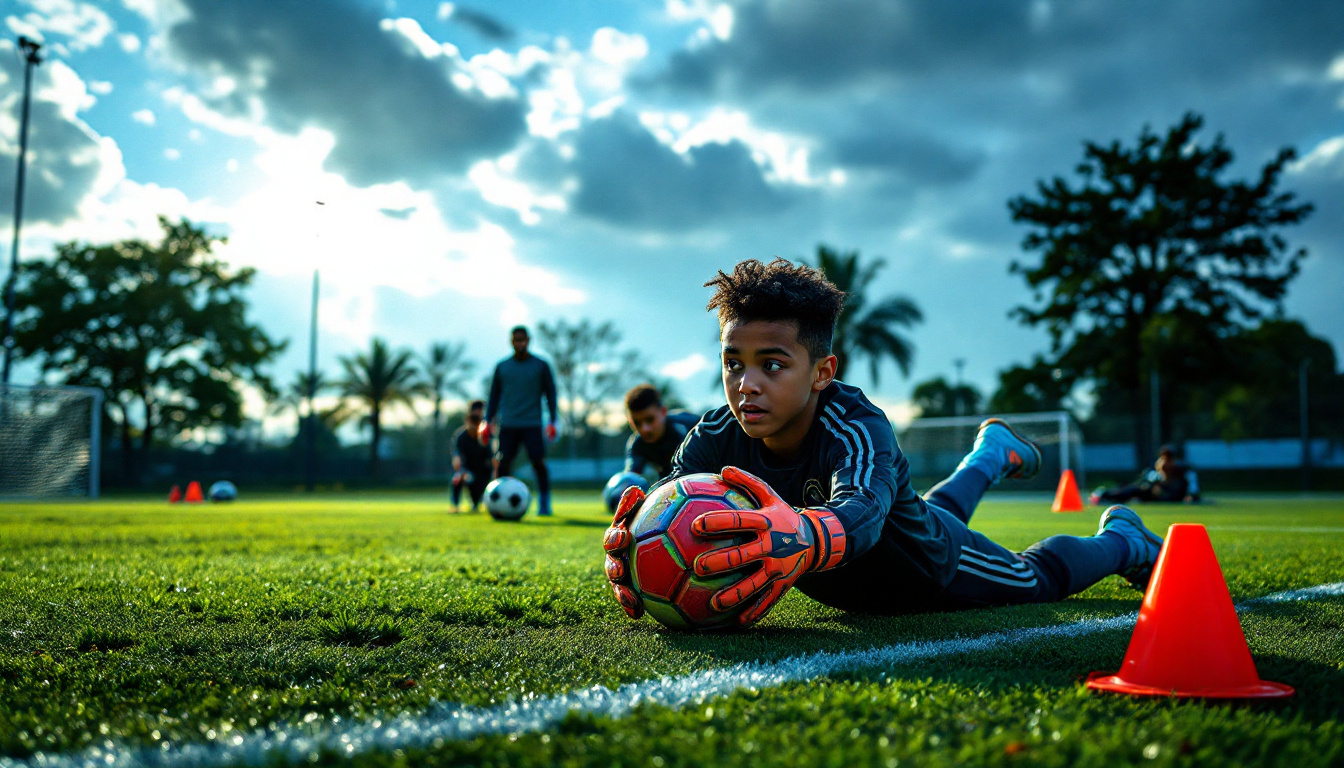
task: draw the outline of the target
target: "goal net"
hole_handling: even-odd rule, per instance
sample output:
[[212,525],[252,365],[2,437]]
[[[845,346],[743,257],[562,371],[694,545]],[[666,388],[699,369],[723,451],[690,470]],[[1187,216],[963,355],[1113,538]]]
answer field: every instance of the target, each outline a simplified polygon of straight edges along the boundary
[[69,496],[98,497],[102,392],[79,387],[30,387],[0,384],[0,498],[27,498]]
[[[980,424],[991,415],[917,419],[898,436],[898,444],[910,463],[912,485],[919,490],[925,490],[950,475],[972,447]],[[1063,470],[1071,468],[1081,489],[1086,489],[1082,431],[1076,421],[1069,413],[1051,412],[995,415],[1009,424],[1021,435],[1035,442],[1042,451],[1043,465],[1039,474],[1030,481],[1006,481],[994,487],[998,490],[1032,490],[1055,491]]]

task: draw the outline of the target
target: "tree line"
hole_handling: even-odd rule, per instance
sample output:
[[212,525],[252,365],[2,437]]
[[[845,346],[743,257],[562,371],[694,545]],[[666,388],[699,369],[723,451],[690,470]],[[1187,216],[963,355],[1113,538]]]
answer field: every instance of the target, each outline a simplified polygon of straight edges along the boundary
[[[1012,311],[1018,323],[1047,330],[1051,350],[1000,372],[997,390],[987,397],[972,386],[938,377],[917,384],[912,397],[924,416],[1071,409],[1083,416],[1125,418],[1140,463],[1157,441],[1147,416],[1159,401],[1159,431],[1167,440],[1193,428],[1230,438],[1274,433],[1297,420],[1300,384],[1306,382],[1320,435],[1344,438],[1344,382],[1330,343],[1283,315],[1283,298],[1307,253],[1289,245],[1282,231],[1307,219],[1313,207],[1277,187],[1294,151],[1284,148],[1250,180],[1225,179],[1234,157],[1221,135],[1201,145],[1202,118],[1191,113],[1161,136],[1145,127],[1134,145],[1087,143],[1072,178],[1055,177],[1007,203],[1012,219],[1029,230],[1021,245],[1026,256],[1008,265],[1030,288],[1033,299]],[[367,350],[340,358],[340,376],[300,374],[279,388],[265,371],[287,347],[249,319],[246,291],[256,276],[252,268],[230,270],[213,252],[223,239],[190,222],[161,219],[162,238],[97,245],[73,242],[58,246],[52,259],[27,264],[19,279],[15,345],[21,355],[39,360],[45,379],[104,390],[107,421],[120,444],[125,477],[136,478],[139,460],[153,443],[209,427],[236,427],[243,421],[243,391],[250,387],[266,396],[271,414],[291,411],[303,421],[311,391],[333,404],[315,416],[329,442],[339,426],[356,419],[370,430],[368,465],[376,478],[387,409],[423,402],[429,406],[430,464],[439,466],[445,449],[443,407],[448,398],[470,399],[476,367],[464,342],[436,341],[422,355],[375,337]],[[876,280],[886,261],[822,245],[809,261],[848,295],[833,339],[840,377],[862,363],[876,386],[886,362],[908,377],[915,351],[910,332],[924,317],[910,296],[875,296]],[[540,322],[537,337],[555,370],[570,449],[603,418],[603,409],[635,380],[651,379],[676,403],[671,382],[651,375],[612,321]],[[1198,414],[1208,423],[1191,426],[1188,414]]]

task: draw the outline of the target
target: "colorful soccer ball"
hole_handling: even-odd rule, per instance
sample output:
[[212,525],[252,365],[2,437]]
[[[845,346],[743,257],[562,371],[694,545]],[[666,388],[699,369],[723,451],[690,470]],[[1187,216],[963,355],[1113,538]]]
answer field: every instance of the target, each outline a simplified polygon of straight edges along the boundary
[[237,496],[237,490],[234,484],[228,481],[217,481],[210,486],[208,493],[208,498],[213,502],[230,502],[236,500]]
[[735,572],[711,578],[697,576],[692,569],[694,558],[704,552],[744,543],[745,537],[702,537],[691,533],[692,520],[706,512],[725,509],[754,509],[758,506],[744,495],[727,485],[719,475],[705,473],[689,475],[658,487],[645,500],[629,526],[635,539],[628,553],[633,586],[642,599],[647,613],[666,626],[678,629],[709,629],[735,625],[736,616],[746,605],[722,613],[710,607],[710,597],[724,587],[742,578],[745,572]]
[[643,491],[647,491],[649,487],[648,481],[641,475],[631,472],[621,472],[611,477],[604,488],[603,494],[604,500],[609,511],[614,513],[621,497],[629,487],[638,487]]
[[527,511],[530,501],[530,493],[528,487],[519,479],[506,476],[494,480],[485,488],[485,504],[488,512],[494,519],[504,521],[516,521],[522,518]]

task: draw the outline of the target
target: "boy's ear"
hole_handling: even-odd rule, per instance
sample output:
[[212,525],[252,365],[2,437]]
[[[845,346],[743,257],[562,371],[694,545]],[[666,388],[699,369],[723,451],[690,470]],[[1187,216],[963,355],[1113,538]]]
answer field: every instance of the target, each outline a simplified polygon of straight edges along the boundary
[[814,375],[811,389],[818,392],[824,389],[834,380],[838,362],[836,355],[830,355],[825,358],[817,362],[814,367]]

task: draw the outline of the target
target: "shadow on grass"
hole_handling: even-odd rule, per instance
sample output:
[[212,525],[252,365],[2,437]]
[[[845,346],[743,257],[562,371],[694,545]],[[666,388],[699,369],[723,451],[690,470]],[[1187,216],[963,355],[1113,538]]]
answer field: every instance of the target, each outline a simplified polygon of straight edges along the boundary
[[[951,612],[933,612],[886,616],[848,612],[817,606],[809,627],[772,626],[769,622],[745,631],[726,631],[706,633],[687,633],[659,628],[663,641],[679,650],[703,653],[725,662],[771,661],[812,652],[861,650],[900,643],[937,641],[955,637],[973,637],[1031,627],[1045,627],[1093,618],[1123,615],[1137,608],[1137,601],[1118,598],[1076,598],[1058,603],[983,608]],[[1109,633],[1118,637],[1123,633],[1116,631]]]

